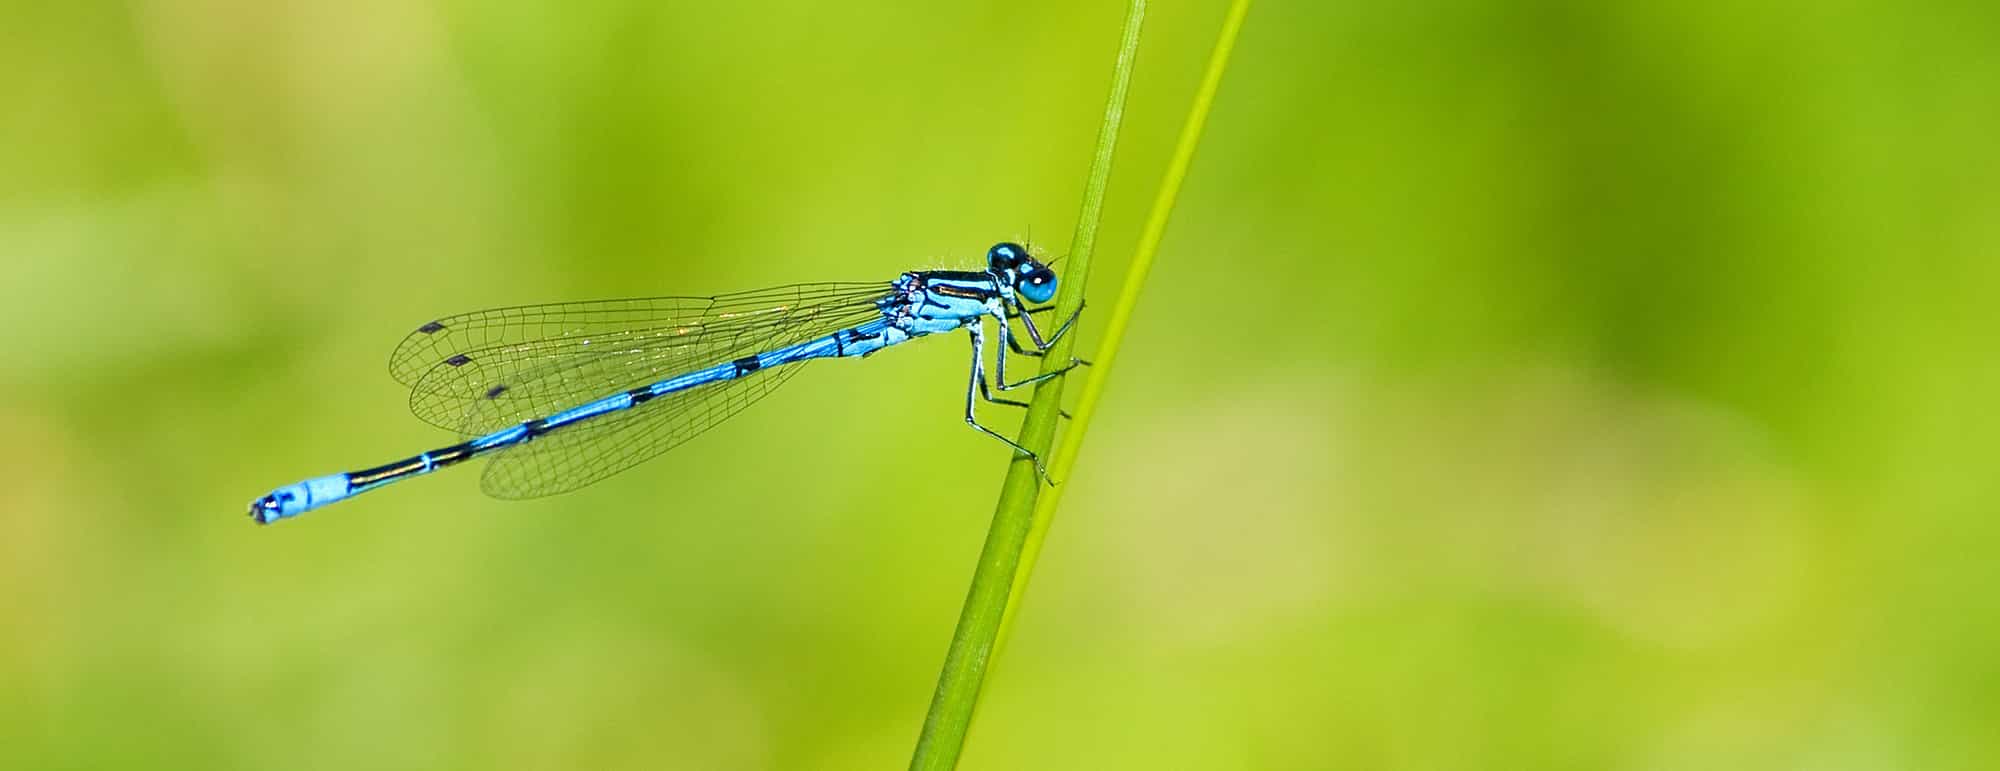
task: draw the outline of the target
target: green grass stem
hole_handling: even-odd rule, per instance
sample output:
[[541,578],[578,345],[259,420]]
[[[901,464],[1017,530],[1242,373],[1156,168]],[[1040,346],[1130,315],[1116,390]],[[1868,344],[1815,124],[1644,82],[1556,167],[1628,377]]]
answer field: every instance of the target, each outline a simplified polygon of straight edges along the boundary
[[[1072,421],[1050,463],[1049,474],[1058,481],[1068,480],[1088,427],[1117,358],[1119,348],[1142,291],[1200,138],[1242,25],[1252,0],[1234,0],[1227,14],[1128,269],[1118,298],[1109,312],[1100,346],[1088,371]],[[1064,488],[1060,486],[1045,491],[1036,502],[1031,527],[1023,546],[994,648],[995,658],[1006,642]]]
[[[999,630],[1007,609],[1023,547],[1030,531],[1041,482],[1030,459],[1018,456],[1011,461],[996,508],[910,767],[917,771],[943,771],[954,768],[962,750]],[[1052,318],[1065,319],[1082,307],[1095,238],[1136,55],[1146,2],[1130,0],[1113,73],[1113,82],[1090,167],[1076,229],[1064,267]],[[1064,377],[1056,377],[1037,386],[1017,441],[1048,459],[1059,416]],[[1043,360],[1042,371],[1050,371],[1069,361],[1076,335],[1068,335],[1056,342]]]

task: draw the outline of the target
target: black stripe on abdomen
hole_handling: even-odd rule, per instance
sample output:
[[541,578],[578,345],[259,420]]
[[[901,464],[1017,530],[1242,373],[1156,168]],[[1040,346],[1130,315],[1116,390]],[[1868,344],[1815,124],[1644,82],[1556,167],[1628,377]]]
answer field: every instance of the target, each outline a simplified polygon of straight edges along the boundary
[[469,442],[433,451],[429,453],[432,462],[435,467],[445,467],[471,458],[475,454]]
[[470,459],[475,453],[470,443],[461,443],[385,465],[348,473],[350,489],[358,490],[406,476],[424,473]]

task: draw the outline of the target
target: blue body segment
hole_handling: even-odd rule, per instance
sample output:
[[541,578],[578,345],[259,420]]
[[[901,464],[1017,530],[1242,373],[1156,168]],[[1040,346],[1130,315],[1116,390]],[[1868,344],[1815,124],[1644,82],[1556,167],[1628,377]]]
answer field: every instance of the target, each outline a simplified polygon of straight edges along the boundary
[[[967,329],[975,351],[965,421],[1033,458],[1024,448],[979,424],[972,413],[974,392],[995,403],[1021,404],[991,396],[984,371],[982,324],[992,318],[1002,339],[996,371],[1001,391],[1038,382],[1061,371],[1009,383],[1005,376],[1007,352],[1037,357],[1076,320],[1074,315],[1045,340],[1035,326],[1023,300],[1040,303],[1053,298],[1055,274],[1018,245],[1004,242],[989,250],[986,271],[911,271],[886,284],[797,285],[709,298],[656,298],[494,309],[429,322],[412,333],[392,358],[392,373],[412,387],[411,408],[430,423],[454,423],[467,440],[374,468],[322,476],[280,488],[250,503],[250,516],[268,525],[379,487],[487,455],[497,458],[486,474],[486,491],[499,497],[530,498],[575,489],[655,456],[720,422],[782,383],[802,363],[821,358],[859,358],[928,334]],[[1020,319],[1034,347],[1026,349],[1013,337],[1010,319]]]
[[314,478],[283,487],[266,496],[269,505],[260,510],[260,522],[267,523],[298,515],[310,510],[346,498],[351,494],[348,474],[342,473]]

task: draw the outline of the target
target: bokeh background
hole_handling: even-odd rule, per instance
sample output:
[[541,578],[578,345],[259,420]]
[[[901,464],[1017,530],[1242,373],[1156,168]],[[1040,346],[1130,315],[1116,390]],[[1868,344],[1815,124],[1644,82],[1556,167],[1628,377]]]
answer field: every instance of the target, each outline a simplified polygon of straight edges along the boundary
[[[1002,237],[1066,249],[1122,12],[1116,3],[182,2],[0,4],[0,767],[242,769],[896,768],[907,762],[1008,456],[959,423],[964,343],[931,340],[865,362],[822,362],[724,429],[583,493],[521,504],[482,498],[475,470],[455,470],[268,529],[243,520],[246,500],[297,478],[387,461],[449,440],[408,416],[383,361],[401,335],[432,316],[483,306],[889,277],[904,269],[967,266]],[[966,769],[1967,769],[2000,767],[2000,414],[1994,297],[2000,274],[2000,12],[1990,2],[1263,2],[1255,10],[1013,641],[990,682]],[[1147,30],[1090,296],[1107,309],[1226,4],[1159,2]]]

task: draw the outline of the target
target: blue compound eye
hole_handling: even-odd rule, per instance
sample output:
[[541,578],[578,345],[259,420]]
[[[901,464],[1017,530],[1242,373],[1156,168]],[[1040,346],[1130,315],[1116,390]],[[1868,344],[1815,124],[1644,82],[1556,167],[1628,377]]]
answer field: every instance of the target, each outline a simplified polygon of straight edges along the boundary
[[1015,291],[1030,301],[1036,303],[1048,302],[1054,296],[1057,286],[1057,280],[1053,271],[1045,267],[1038,266],[1021,274],[1015,284]]
[[1018,244],[1010,242],[1002,242],[991,247],[988,254],[990,267],[995,270],[1006,270],[1015,268],[1030,260],[1029,254],[1026,248]]

